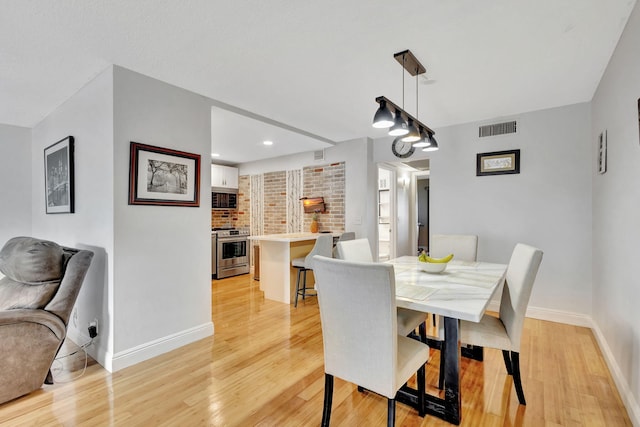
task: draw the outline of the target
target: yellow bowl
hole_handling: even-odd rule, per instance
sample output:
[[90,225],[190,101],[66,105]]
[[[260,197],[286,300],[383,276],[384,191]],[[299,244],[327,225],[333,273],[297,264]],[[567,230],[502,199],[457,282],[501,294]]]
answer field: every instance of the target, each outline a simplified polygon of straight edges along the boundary
[[446,268],[447,267],[447,263],[439,263],[423,262],[419,261],[418,263],[421,270],[428,273],[439,273],[443,272]]

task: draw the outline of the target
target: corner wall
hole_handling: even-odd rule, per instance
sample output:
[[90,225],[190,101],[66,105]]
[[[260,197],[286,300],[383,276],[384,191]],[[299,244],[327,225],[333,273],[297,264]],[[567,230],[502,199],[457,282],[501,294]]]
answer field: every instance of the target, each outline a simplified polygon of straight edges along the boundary
[[[639,252],[640,233],[639,218],[640,208],[640,146],[638,100],[640,96],[640,60],[637,43],[640,38],[640,5],[636,4],[592,101],[591,151],[594,156],[591,169],[593,184],[593,258],[596,262],[592,264],[594,288],[593,313],[596,335],[634,425],[640,425],[640,311],[637,306],[640,299],[640,282],[638,278],[636,265]],[[599,134],[607,130],[607,171],[603,174],[598,174],[596,153]]]
[[[114,133],[113,137],[114,157],[113,174],[114,196],[114,339],[112,367],[114,371],[211,335],[213,331],[211,316],[211,247],[210,243],[211,201],[210,182],[211,100],[185,90],[116,66],[114,70]],[[128,205],[129,151],[131,141],[194,153],[201,156],[200,207],[192,207]]]
[[[30,190],[32,207],[32,232],[34,236],[54,241],[67,246],[91,250],[95,253],[91,266],[79,295],[70,321],[68,334],[74,342],[81,344],[89,341],[87,328],[90,321],[97,318],[99,334],[87,351],[103,366],[113,343],[113,311],[110,303],[113,281],[113,107],[112,99],[113,87],[113,68],[109,67],[86,85],[32,129],[33,146],[31,162],[33,182]],[[44,168],[43,149],[71,134],[75,139],[75,214],[45,214]]]
[[0,125],[0,181],[2,185],[2,214],[0,224],[0,248],[12,237],[31,234],[31,184],[32,180],[31,173],[31,129],[7,125]]

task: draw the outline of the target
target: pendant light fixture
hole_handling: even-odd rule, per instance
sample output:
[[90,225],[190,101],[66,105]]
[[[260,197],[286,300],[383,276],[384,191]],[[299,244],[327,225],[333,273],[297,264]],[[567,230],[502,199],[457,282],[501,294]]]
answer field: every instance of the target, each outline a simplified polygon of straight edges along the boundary
[[429,152],[433,151],[437,151],[439,148],[437,142],[433,136],[434,135],[429,135],[429,139],[430,145],[422,149],[424,150],[421,151]]
[[401,141],[413,143],[414,147],[427,147],[431,148],[434,144],[437,150],[437,144],[433,138],[434,131],[409,114],[404,109],[404,70],[416,77],[416,117],[418,113],[418,75],[425,73],[426,70],[409,49],[395,54],[394,57],[402,66],[402,109],[384,96],[377,97],[376,101],[379,105],[378,109],[375,113],[373,121],[373,127],[378,128],[389,128],[388,134],[395,137],[404,136]]

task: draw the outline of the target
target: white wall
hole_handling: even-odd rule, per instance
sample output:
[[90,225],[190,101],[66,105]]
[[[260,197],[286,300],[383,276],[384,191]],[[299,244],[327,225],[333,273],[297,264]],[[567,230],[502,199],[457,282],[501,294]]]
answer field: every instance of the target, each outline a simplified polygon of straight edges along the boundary
[[[110,66],[54,111],[33,129],[33,148],[30,166],[33,178],[30,190],[32,207],[33,231],[34,236],[55,241],[63,245],[93,250],[95,254],[87,277],[76,302],[77,320],[72,316],[69,326],[69,335],[78,344],[88,340],[87,326],[92,319],[98,319],[99,335],[89,351],[101,364],[105,364],[105,357],[112,345],[112,331],[113,312],[109,304],[109,295],[113,280],[113,136],[112,70]],[[69,135],[75,137],[75,214],[45,214],[44,166],[43,149]]]
[[[593,312],[597,335],[620,392],[635,425],[640,425],[640,311],[637,306],[640,299],[640,288],[636,265],[639,253],[640,231],[640,144],[637,102],[640,97],[640,57],[638,53],[638,41],[640,37],[640,7],[637,3],[592,101],[591,152],[595,155],[591,167],[593,183],[593,281],[594,285]],[[608,137],[607,172],[601,175],[597,172],[595,159],[598,135],[606,129]]]
[[[521,242],[536,246],[544,251],[544,256],[531,297],[530,306],[587,316],[592,314],[592,287],[590,270],[584,267],[591,264],[591,188],[590,175],[592,167],[591,147],[589,131],[590,111],[588,103],[520,114],[513,117],[517,122],[519,132],[515,134],[478,138],[478,126],[486,123],[473,123],[439,129],[438,133],[440,150],[432,155],[430,182],[430,234],[439,233],[477,234],[479,238],[478,259],[507,263],[516,243]],[[476,177],[476,153],[521,149],[521,174]]]
[[[2,203],[0,211],[0,248],[8,240],[13,237],[31,234],[31,129],[0,124],[0,181],[2,185],[0,192]],[[44,187],[44,181],[40,184]]]
[[[210,100],[201,96],[119,67],[114,67],[114,260],[114,336],[113,371],[213,334],[213,325],[211,321],[210,172],[209,164],[211,143],[210,118]],[[132,141],[199,154],[204,162],[201,169],[200,208],[128,205],[129,149]]]

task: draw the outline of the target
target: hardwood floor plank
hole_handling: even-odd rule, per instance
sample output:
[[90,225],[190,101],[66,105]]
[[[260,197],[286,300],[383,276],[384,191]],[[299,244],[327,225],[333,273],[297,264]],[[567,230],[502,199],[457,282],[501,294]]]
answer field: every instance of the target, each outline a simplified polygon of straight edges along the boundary
[[[264,299],[258,282],[245,275],[212,282],[212,317],[215,335],[110,375],[92,360],[83,376],[66,383],[57,383],[0,406],[0,426],[270,426],[318,426],[321,421],[324,387],[322,334],[316,297],[299,302],[298,308]],[[528,406],[519,405],[511,377],[506,374],[501,352],[486,348],[484,362],[462,359],[462,426],[632,426],[593,334],[589,329],[526,318],[521,353],[522,380]],[[360,393],[354,385],[336,378],[333,399],[332,426],[363,426],[386,425],[387,399],[369,392]],[[395,425],[405,427],[448,426],[446,422],[430,416],[422,418],[412,409],[397,403]],[[439,351],[432,349],[427,368],[427,391],[437,395]],[[85,362],[81,354],[65,362],[58,378],[72,378],[80,373]],[[438,328],[431,324],[429,333],[434,336]]]

